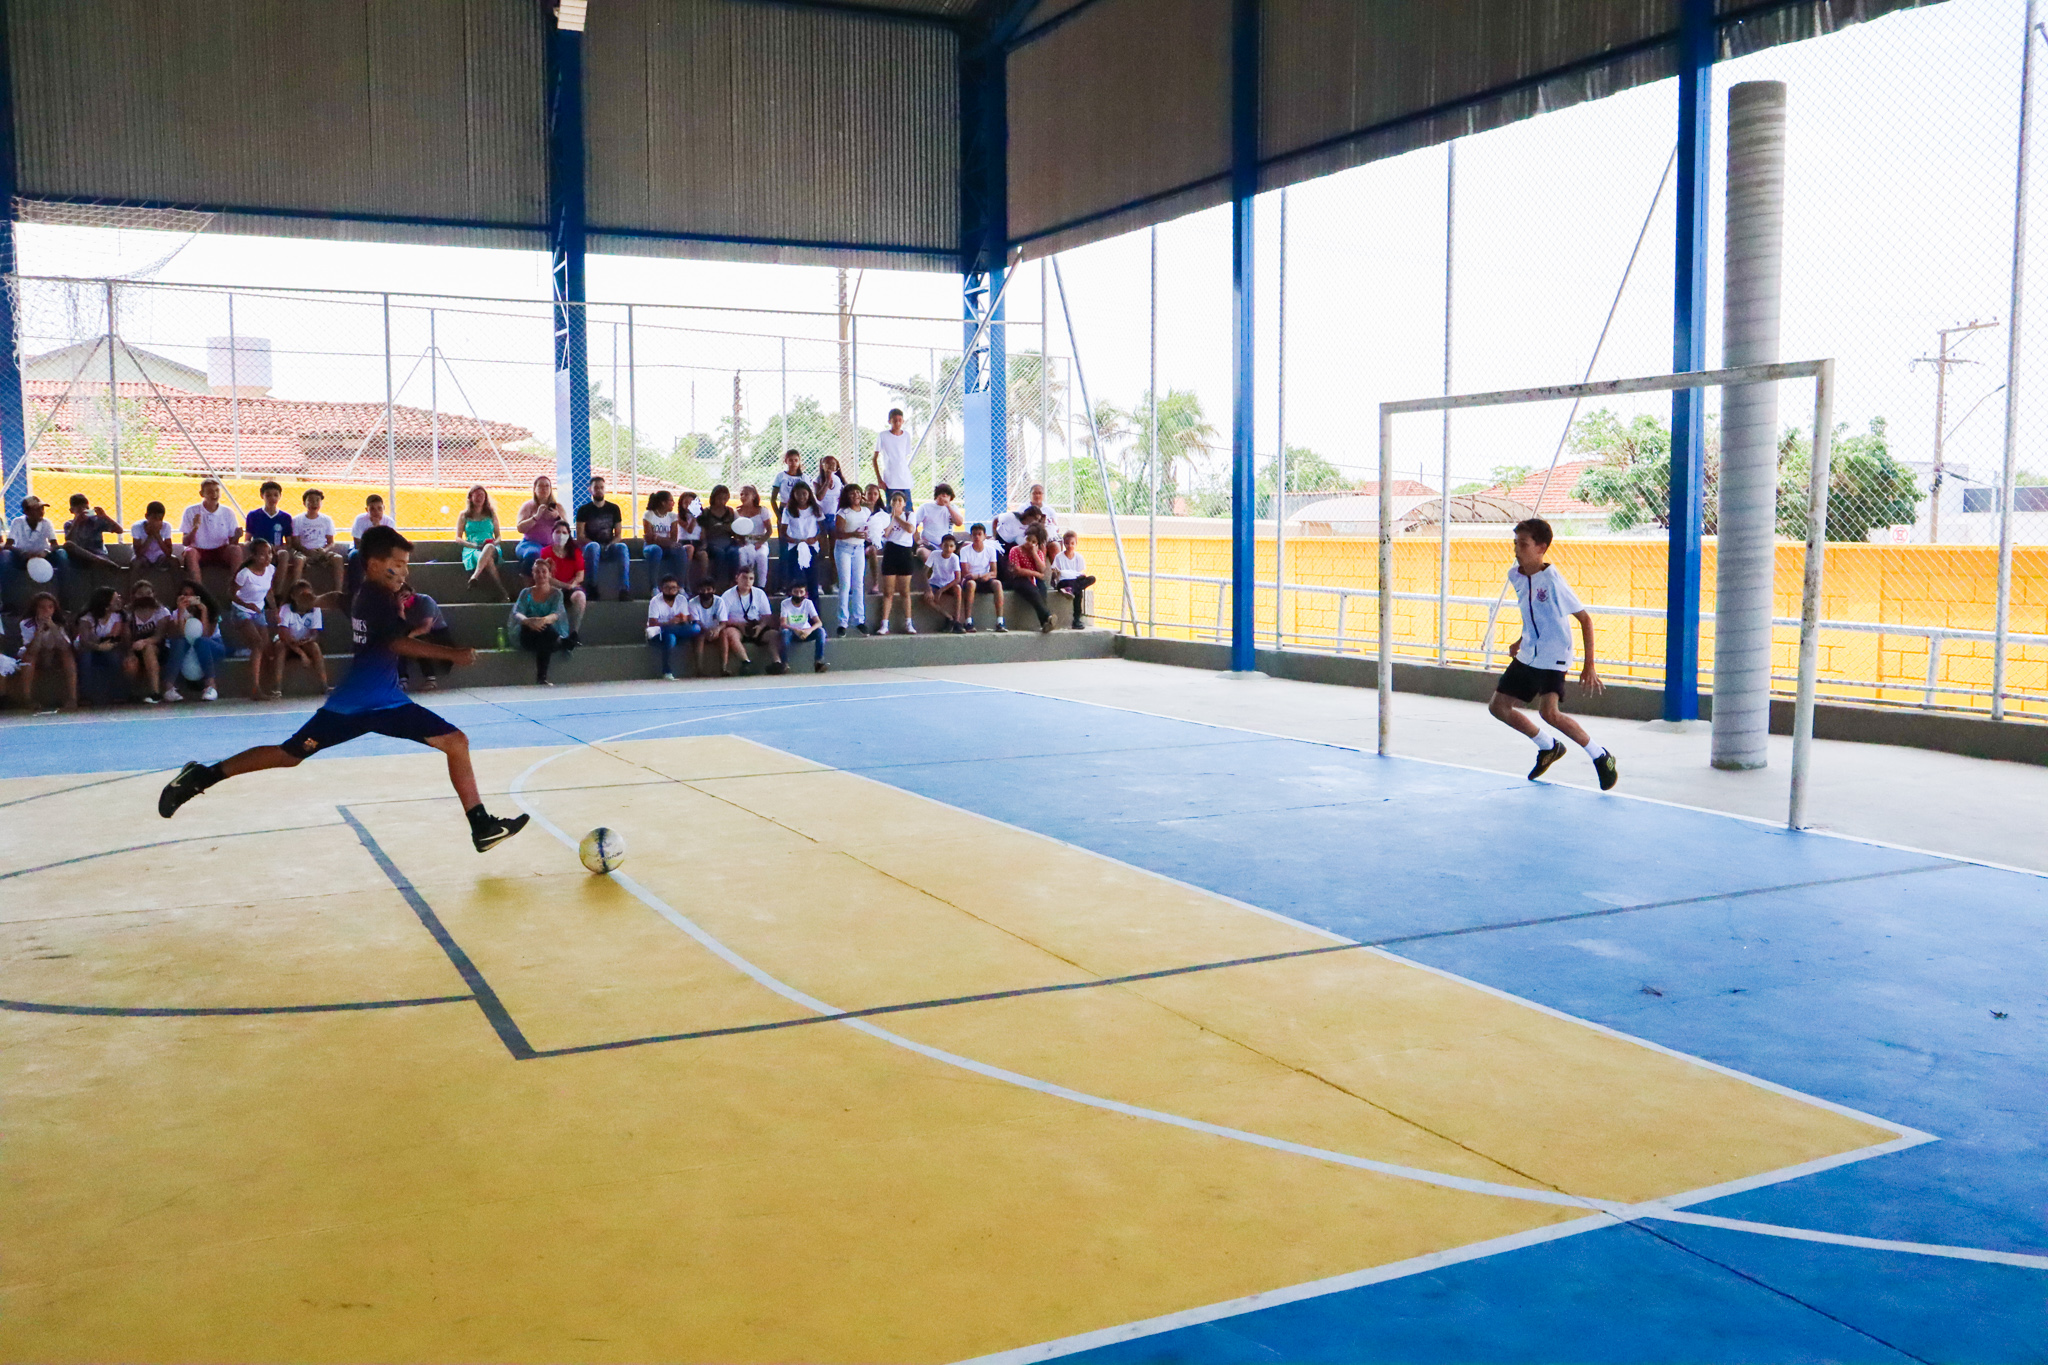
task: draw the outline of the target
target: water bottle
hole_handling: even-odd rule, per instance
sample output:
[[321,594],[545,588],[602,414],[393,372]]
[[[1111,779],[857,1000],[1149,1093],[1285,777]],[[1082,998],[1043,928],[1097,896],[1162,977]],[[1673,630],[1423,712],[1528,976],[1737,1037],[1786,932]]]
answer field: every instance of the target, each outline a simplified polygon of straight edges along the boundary
[[502,651],[509,648],[509,644],[507,628],[501,624],[497,631],[497,649]]

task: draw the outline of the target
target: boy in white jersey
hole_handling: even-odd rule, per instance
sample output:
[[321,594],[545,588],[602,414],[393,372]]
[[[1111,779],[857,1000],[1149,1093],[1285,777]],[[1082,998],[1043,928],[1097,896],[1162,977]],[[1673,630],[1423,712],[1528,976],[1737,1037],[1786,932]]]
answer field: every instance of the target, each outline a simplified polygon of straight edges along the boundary
[[1528,778],[1536,781],[1565,754],[1564,744],[1519,709],[1533,704],[1541,719],[1584,748],[1593,762],[1602,791],[1611,789],[1619,779],[1615,757],[1561,710],[1562,692],[1572,653],[1569,620],[1576,619],[1583,637],[1585,660],[1579,679],[1581,687],[1596,694],[1604,688],[1596,670],[1593,620],[1557,569],[1543,559],[1553,540],[1552,528],[1542,519],[1528,519],[1515,525],[1516,566],[1508,574],[1508,586],[1515,593],[1523,624],[1523,634],[1508,648],[1513,660],[1500,679],[1488,707],[1493,716],[1533,740],[1539,752]]

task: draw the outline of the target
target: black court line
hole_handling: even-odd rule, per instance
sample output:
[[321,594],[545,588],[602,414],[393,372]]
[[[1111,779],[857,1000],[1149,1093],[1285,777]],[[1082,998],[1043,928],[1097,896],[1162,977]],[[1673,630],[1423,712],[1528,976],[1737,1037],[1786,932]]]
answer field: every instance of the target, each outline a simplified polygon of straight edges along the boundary
[[1552,916],[1417,933],[1175,967],[1119,976],[885,1005],[780,1020],[542,1050],[532,1055],[547,1058],[672,1042],[748,1034],[892,1014],[1137,983],[1199,973],[1444,938],[1555,924],[1593,918],[1860,882],[1972,866],[1964,863],[1943,863],[1927,866],[1742,890]]
[[475,996],[464,994],[428,998],[263,1007],[125,1007],[51,1004],[0,999],[0,1010],[45,1014],[128,1017],[180,1017],[253,1016],[377,1010],[471,1001]]
[[483,975],[450,934],[417,889],[388,856],[370,832],[346,805],[336,808],[381,869],[410,906],[473,993],[473,998],[513,1058],[524,1061],[537,1055]]
[[0,872],[0,881],[118,855],[192,843],[239,837],[249,837],[278,833],[341,828],[336,823],[328,822],[319,824],[232,831],[138,844],[90,853],[46,864]]
[[0,809],[43,799],[67,794],[110,783],[131,780],[137,777],[148,777],[161,769],[141,772],[134,772],[43,792],[0,802]]

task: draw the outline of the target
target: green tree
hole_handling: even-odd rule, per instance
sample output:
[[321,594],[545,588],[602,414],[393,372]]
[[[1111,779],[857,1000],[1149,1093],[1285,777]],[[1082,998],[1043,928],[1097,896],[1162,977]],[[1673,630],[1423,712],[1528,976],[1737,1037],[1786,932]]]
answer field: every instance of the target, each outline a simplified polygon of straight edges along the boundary
[[[1291,445],[1287,447],[1286,480],[1288,493],[1304,493],[1340,491],[1352,485],[1352,480],[1320,454],[1306,447]],[[1274,516],[1279,471],[1277,461],[1268,460],[1260,466],[1254,480],[1259,517]]]
[[[1885,419],[1872,417],[1867,433],[1850,436],[1847,422],[1837,424],[1830,445],[1826,539],[1831,542],[1865,542],[1872,530],[1915,522],[1918,504],[1926,497],[1909,470],[1889,455]],[[1777,502],[1777,534],[1801,541],[1806,537],[1812,451],[1811,438],[1798,428],[1790,428],[1780,442]]]
[[1534,466],[1510,464],[1494,466],[1489,475],[1490,482],[1485,484],[1473,484],[1453,491],[1458,492],[1470,491],[1477,492],[1492,487],[1513,488],[1526,481],[1534,471]]

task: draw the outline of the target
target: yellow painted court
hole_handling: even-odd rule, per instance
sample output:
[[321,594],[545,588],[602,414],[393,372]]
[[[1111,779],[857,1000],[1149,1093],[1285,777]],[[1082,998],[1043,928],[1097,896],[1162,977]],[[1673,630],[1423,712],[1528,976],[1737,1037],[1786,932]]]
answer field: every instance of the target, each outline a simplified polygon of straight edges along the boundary
[[[606,823],[626,837],[630,880],[593,878],[539,825],[483,861],[453,839],[436,755],[331,759],[242,781],[162,825],[143,813],[156,784],[25,777],[0,784],[0,802],[33,796],[0,831],[5,886],[5,996],[21,1001],[133,1009],[218,1009],[438,1000],[387,1008],[183,1017],[5,1013],[7,1291],[0,1350],[7,1360],[943,1361],[994,1352],[1597,1216],[1562,1195],[1626,1204],[1667,1198],[1894,1140],[1892,1131],[1369,950],[1354,949],[1085,989],[1030,994],[720,1036],[634,1042],[815,1016],[769,982],[838,1010],[933,1002],[1331,946],[1334,937],[1050,839],[733,736],[478,752],[487,792],[523,781],[532,810],[567,833]],[[532,1055],[519,1059],[407,895],[426,905]]]

